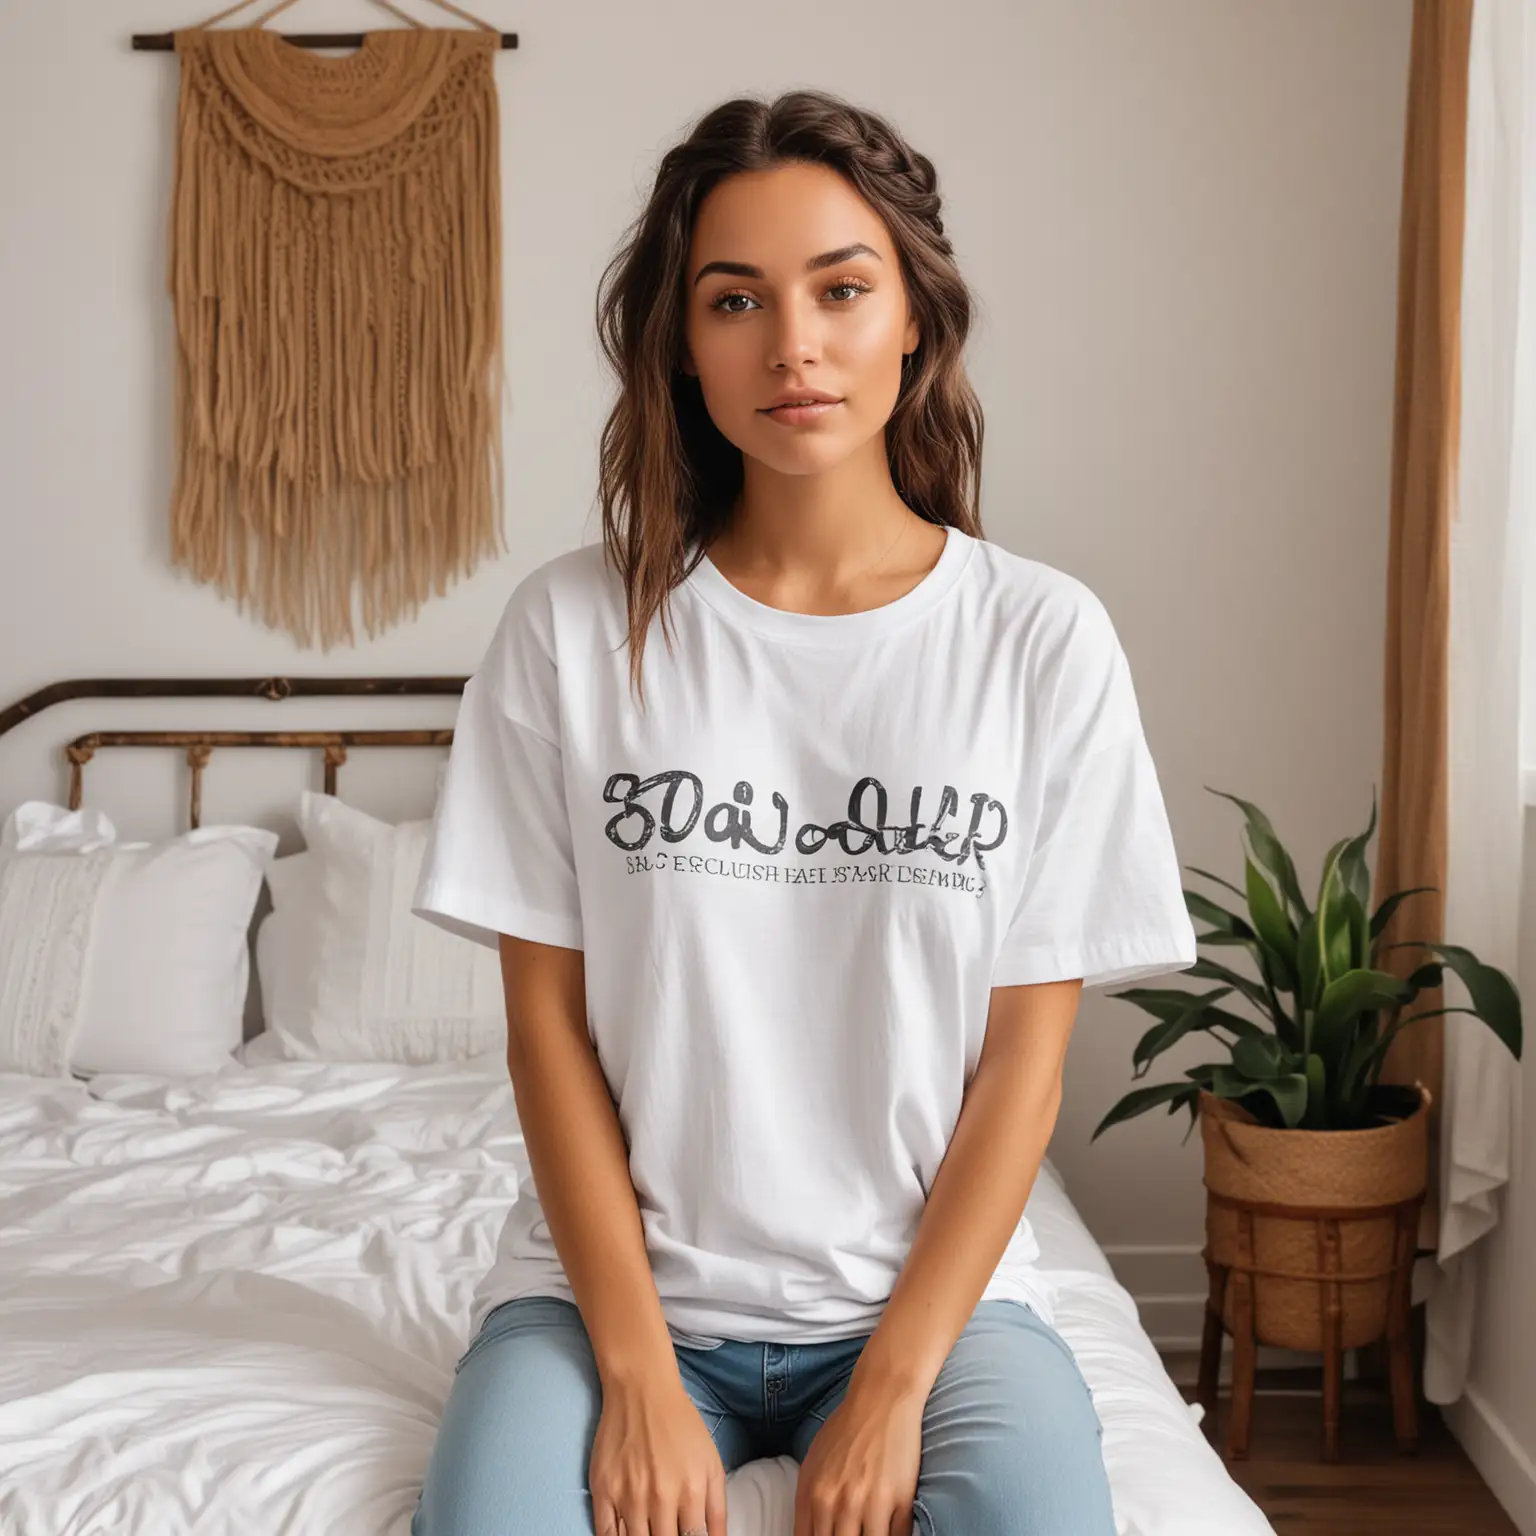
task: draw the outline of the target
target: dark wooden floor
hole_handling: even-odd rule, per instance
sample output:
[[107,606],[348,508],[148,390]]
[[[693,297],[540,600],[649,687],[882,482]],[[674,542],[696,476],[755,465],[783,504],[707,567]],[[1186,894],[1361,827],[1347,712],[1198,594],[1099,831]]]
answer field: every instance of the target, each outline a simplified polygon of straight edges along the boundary
[[[1341,1459],[1332,1465],[1321,1460],[1321,1372],[1310,1369],[1258,1372],[1249,1459],[1226,1463],[1232,1474],[1266,1514],[1279,1536],[1386,1536],[1519,1536],[1514,1526],[1446,1427],[1437,1407],[1420,1400],[1420,1447],[1415,1457],[1400,1456],[1394,1442],[1390,1398],[1382,1387],[1370,1381],[1345,1381],[1340,1431]],[[1224,1386],[1214,1425],[1204,1424],[1208,1436],[1225,1458],[1228,1401]],[[1187,1399],[1194,1400],[1192,1361],[1178,1355],[1167,1360]]]

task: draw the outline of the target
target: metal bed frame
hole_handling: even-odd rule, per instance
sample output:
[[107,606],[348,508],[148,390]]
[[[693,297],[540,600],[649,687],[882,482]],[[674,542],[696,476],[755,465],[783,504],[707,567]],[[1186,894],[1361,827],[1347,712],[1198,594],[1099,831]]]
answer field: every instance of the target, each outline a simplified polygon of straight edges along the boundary
[[[200,826],[202,775],[215,749],[253,747],[317,750],[323,752],[325,793],[336,795],[337,774],[353,747],[449,746],[453,742],[452,728],[328,731],[232,730],[128,730],[94,731],[73,738],[61,749],[70,766],[69,810],[81,808],[84,768],[100,749],[122,747],[182,747],[190,770],[190,827]],[[458,696],[469,678],[459,676],[368,677],[271,677],[259,678],[143,679],[74,679],[51,684],[0,710],[0,737],[51,706],[82,698],[254,698],[276,703],[292,697],[365,697]]]

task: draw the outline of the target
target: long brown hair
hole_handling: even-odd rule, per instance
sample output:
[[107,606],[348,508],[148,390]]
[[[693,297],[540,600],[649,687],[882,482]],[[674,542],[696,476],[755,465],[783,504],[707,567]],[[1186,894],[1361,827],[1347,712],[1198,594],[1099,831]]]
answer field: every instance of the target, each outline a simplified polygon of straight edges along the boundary
[[897,493],[918,516],[980,536],[981,406],[965,374],[962,356],[973,307],[943,228],[935,168],[883,118],[819,90],[795,90],[769,101],[740,97],[714,107],[661,160],[649,199],[600,277],[596,321],[602,348],[619,381],[619,394],[601,433],[599,483],[605,550],[626,587],[631,686],[642,689],[641,662],[646,633],[658,609],[670,651],[667,599],[723,527],[743,484],[742,452],[713,425],[697,377],[682,371],[687,261],[696,212],[711,188],[733,173],[767,170],[787,162],[814,162],[839,171],[884,220],[895,245],[921,341],[903,361],[899,393],[885,430],[890,473]]

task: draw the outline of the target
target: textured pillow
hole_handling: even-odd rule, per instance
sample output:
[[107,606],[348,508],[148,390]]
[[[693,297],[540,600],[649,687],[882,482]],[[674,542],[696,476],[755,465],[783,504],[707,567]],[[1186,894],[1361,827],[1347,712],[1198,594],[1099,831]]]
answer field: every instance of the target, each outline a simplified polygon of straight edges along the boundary
[[277,840],[276,833],[247,826],[209,826],[160,842],[118,843],[112,823],[98,812],[73,812],[41,802],[27,802],[12,813],[0,838],[0,1070],[49,1075],[137,1072],[182,1076],[222,1069],[239,1046],[249,971],[248,925]]
[[306,851],[274,862],[270,870],[273,910],[258,932],[257,953],[266,1024],[284,1055],[294,1059],[381,1060],[420,1063],[456,1060],[506,1048],[506,1018],[498,954],[447,933],[411,914],[410,904],[431,826],[430,819],[390,825],[325,794],[303,793],[298,818]]

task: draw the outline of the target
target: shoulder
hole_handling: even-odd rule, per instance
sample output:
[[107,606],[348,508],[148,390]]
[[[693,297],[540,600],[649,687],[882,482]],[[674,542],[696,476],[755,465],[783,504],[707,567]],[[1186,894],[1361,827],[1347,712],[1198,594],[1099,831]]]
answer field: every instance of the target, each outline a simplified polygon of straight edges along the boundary
[[516,620],[532,619],[590,608],[610,600],[619,580],[608,564],[604,546],[599,542],[579,546],[555,555],[529,571],[516,582],[506,602],[504,614]]
[[528,571],[516,582],[505,601],[490,648],[492,653],[532,646],[553,662],[559,650],[561,633],[576,628],[609,627],[616,612],[622,616],[625,607],[621,581],[609,565],[601,542],[566,550]]
[[989,584],[987,612],[994,617],[994,656],[1003,657],[1022,684],[1031,732],[1052,753],[1070,764],[1103,744],[1125,737],[1139,728],[1139,710],[1129,664],[1107,606],[1088,583],[1066,571],[984,541],[977,552],[983,581]]
[[544,735],[554,737],[558,732],[560,658],[578,657],[588,648],[582,640],[612,629],[615,603],[622,618],[623,608],[622,586],[607,565],[601,544],[579,546],[544,561],[517,580],[508,595],[467,693],[477,707],[491,707]]
[[1066,665],[1090,665],[1112,659],[1120,650],[1117,630],[1105,604],[1089,584],[1070,572],[979,538],[973,559],[987,610],[1037,673]]

